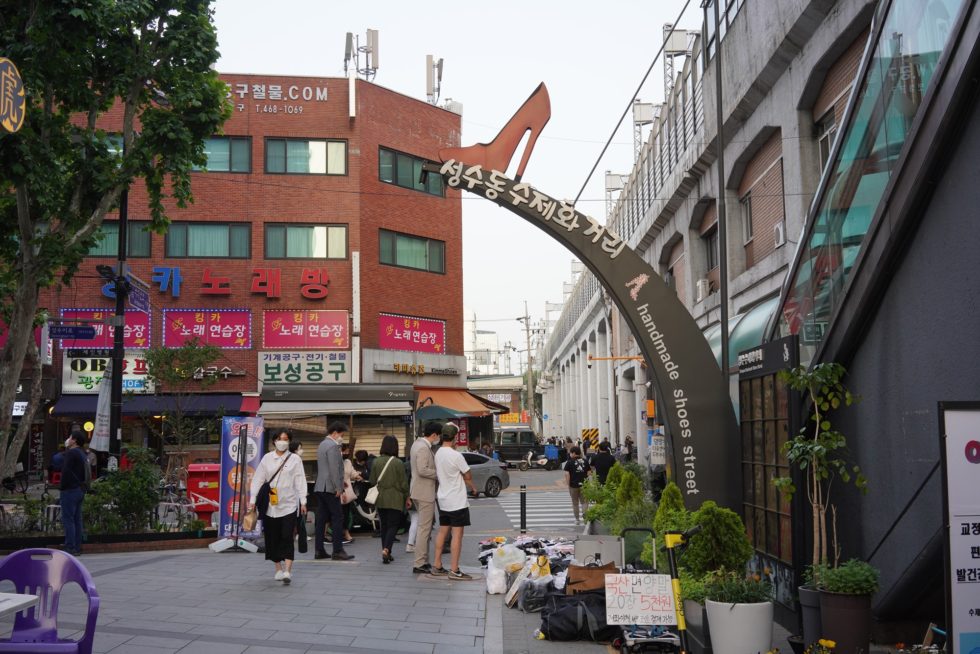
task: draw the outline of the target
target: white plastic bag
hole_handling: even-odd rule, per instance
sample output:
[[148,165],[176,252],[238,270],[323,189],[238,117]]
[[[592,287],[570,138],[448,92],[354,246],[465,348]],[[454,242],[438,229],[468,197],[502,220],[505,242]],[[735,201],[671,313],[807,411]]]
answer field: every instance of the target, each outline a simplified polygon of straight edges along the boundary
[[555,589],[559,591],[564,590],[566,583],[566,573],[567,572],[563,571],[554,576],[553,581]]
[[506,573],[503,569],[492,566],[489,566],[487,574],[487,594],[503,594],[507,591],[506,578]]
[[507,572],[517,572],[524,568],[526,557],[525,552],[513,545],[509,544],[501,547],[496,550],[493,557],[493,565]]

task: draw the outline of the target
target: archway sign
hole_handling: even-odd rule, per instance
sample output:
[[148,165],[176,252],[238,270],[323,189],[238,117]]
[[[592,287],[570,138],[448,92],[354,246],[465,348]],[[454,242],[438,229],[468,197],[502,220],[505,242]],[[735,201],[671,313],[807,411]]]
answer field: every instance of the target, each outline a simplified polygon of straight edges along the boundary
[[[622,238],[564,201],[559,201],[520,180],[537,137],[550,117],[550,103],[546,87],[542,83],[491,143],[440,150],[441,164],[426,163],[426,173],[440,173],[449,187],[473,192],[515,213],[555,238],[586,264],[614,300],[633,333],[663,397],[662,406],[670,432],[675,479],[690,507],[708,499],[738,511],[741,504],[739,431],[728,390],[707,341],[684,305],[653,269]],[[503,174],[526,131],[531,132],[514,180]]]

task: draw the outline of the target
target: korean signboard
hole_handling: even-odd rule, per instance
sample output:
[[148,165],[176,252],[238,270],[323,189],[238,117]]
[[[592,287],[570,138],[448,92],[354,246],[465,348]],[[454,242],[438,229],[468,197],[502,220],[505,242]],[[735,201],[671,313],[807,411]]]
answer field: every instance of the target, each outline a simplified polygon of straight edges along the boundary
[[26,114],[25,93],[22,79],[13,61],[4,57],[0,57],[0,124],[7,132],[14,133],[21,128]]
[[351,383],[350,351],[260,351],[258,355],[258,376],[261,384],[325,384],[342,382]]
[[[67,350],[63,358],[62,383],[62,393],[71,394],[83,394],[98,393],[106,369],[112,358],[112,350]],[[123,362],[123,393],[146,393],[153,392],[153,386],[147,375],[148,371],[143,352],[136,350],[127,350]]]
[[251,311],[246,309],[163,309],[163,347],[179,347],[192,338],[196,338],[202,343],[224,349],[250,349],[252,344],[251,331]]
[[249,81],[236,82],[225,80],[228,90],[227,96],[232,102],[236,112],[268,114],[283,117],[302,114],[310,109],[312,105],[328,102],[328,86],[325,79],[305,78],[301,81],[294,79],[273,79],[249,78]]
[[[95,339],[64,339],[60,340],[62,349],[85,349],[114,348],[114,328],[107,323],[114,315],[114,309],[94,308],[63,308],[60,313],[64,321],[83,320],[95,329]],[[151,340],[150,325],[151,318],[149,313],[141,312],[126,312],[124,331],[124,349],[149,349]]]
[[269,310],[263,312],[263,349],[350,349],[348,312],[344,310]]
[[944,502],[946,509],[946,553],[948,637],[947,641],[953,654],[971,654],[980,648],[980,403],[941,403],[939,407],[943,464]]
[[[244,514],[249,500],[249,485],[264,452],[264,420],[260,417],[223,417],[222,422],[221,457],[219,502],[220,504],[219,537],[229,537],[233,532],[235,518]],[[262,534],[258,523],[253,531],[242,530],[240,535],[245,538],[253,538]],[[239,449],[244,444],[245,450],[244,463],[246,473],[243,477],[239,468]],[[246,506],[238,505],[240,483],[245,483],[244,501]]]
[[677,625],[674,597],[670,576],[663,574],[606,574],[605,581],[606,619],[609,625]]
[[410,351],[441,354],[445,354],[446,326],[445,321],[387,313],[379,313],[379,345],[380,349]]

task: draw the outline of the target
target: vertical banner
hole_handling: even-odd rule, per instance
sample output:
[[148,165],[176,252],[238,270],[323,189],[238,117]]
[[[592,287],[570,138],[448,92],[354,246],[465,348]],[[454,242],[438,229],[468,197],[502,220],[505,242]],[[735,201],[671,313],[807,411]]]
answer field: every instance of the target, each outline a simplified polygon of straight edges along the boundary
[[946,584],[949,651],[955,654],[972,654],[980,649],[980,403],[940,403],[939,408],[946,530]]
[[92,435],[90,447],[94,451],[110,452],[110,430],[111,398],[112,360],[110,359],[105,369],[99,388],[95,425]]
[[[239,515],[237,505],[239,484],[245,483],[244,500],[247,506],[248,498],[248,487],[263,453],[264,433],[263,417],[224,417],[222,421],[220,485],[219,501],[220,505],[219,537],[228,537],[233,533],[235,516]],[[245,476],[239,469],[239,449],[243,433],[245,437]],[[258,523],[253,531],[242,530],[240,536],[244,538],[254,538],[260,534],[260,528]],[[242,513],[248,507],[241,506]]]
[[461,418],[455,421],[459,428],[459,432],[457,436],[457,445],[467,447],[469,446],[468,418]]

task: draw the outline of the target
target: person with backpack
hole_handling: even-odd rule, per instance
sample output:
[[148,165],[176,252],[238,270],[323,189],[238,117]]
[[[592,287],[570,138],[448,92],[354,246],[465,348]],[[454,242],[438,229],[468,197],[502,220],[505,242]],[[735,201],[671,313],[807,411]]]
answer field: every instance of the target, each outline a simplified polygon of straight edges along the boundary
[[307,511],[306,502],[307,488],[305,474],[301,458],[288,450],[293,436],[288,430],[278,430],[273,441],[274,449],[263,456],[252,479],[250,490],[249,511],[257,508],[257,503],[266,501],[259,495],[263,485],[268,484],[268,505],[261,516],[265,541],[265,559],[273,562],[276,570],[274,578],[286,584],[291,583],[291,570],[295,556],[294,539],[297,523],[297,513],[305,520]]

